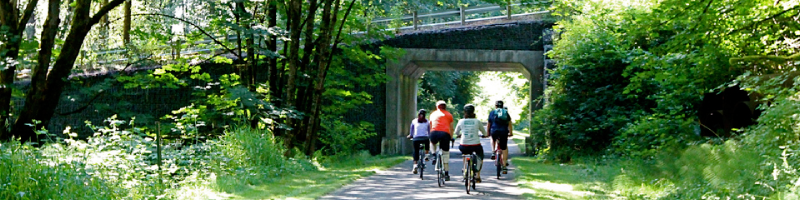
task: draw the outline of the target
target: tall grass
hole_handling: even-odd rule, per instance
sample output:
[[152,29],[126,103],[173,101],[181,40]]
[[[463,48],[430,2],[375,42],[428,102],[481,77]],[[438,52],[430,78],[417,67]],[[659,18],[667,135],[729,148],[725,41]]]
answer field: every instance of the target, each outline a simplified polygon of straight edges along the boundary
[[[85,140],[65,139],[53,139],[39,148],[13,141],[0,144],[0,199],[179,199],[183,198],[194,199],[203,197],[193,194],[191,188],[207,190],[227,190],[244,185],[261,184],[270,177],[276,177],[305,170],[316,170],[310,160],[303,158],[286,158],[282,156],[281,145],[274,140],[268,131],[239,127],[228,131],[223,137],[202,143],[186,144],[179,140],[163,143],[161,151],[161,160],[157,154],[157,143],[147,130],[134,127],[125,129],[119,128],[126,124],[134,124],[113,117],[107,120],[108,125],[103,127],[94,127],[95,135]],[[75,135],[66,131],[64,135]]]
[[213,161],[216,166],[212,172],[216,174],[215,178],[209,181],[214,182],[209,186],[217,190],[232,193],[241,190],[243,186],[264,184],[274,178],[288,175],[303,171],[312,171],[317,170],[316,166],[309,160],[301,156],[294,158],[289,158],[282,156],[284,151],[282,146],[272,135],[269,131],[249,128],[248,126],[238,126],[228,131],[217,141],[214,143],[212,151],[215,152]]
[[[120,189],[114,184],[90,175],[85,170],[86,164],[79,162],[60,162],[57,157],[45,156],[42,152],[28,145],[23,145],[15,141],[0,144],[0,181],[0,199],[120,199],[127,196],[126,191]],[[45,148],[59,148],[50,146]]]
[[[285,157],[283,146],[269,131],[240,126],[229,129],[221,137],[210,139],[201,143],[191,143],[179,140],[163,142],[159,156],[156,141],[149,130],[134,127],[132,122],[118,120],[112,116],[104,127],[94,127],[95,135],[85,140],[55,138],[39,148],[17,142],[0,143],[0,199],[209,199],[232,198],[316,198],[351,181],[374,173],[375,169],[387,168],[407,159],[399,157],[373,157],[367,153],[324,156],[319,151],[313,160],[301,154],[296,157]],[[65,131],[65,135],[75,135]]]

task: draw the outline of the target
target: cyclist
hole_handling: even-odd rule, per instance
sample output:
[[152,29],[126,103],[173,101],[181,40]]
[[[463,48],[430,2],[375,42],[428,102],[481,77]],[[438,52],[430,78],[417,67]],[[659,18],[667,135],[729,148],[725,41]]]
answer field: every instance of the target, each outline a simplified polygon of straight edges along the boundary
[[[490,134],[492,138],[492,150],[493,154],[490,158],[494,160],[496,156],[494,152],[496,152],[496,148],[500,148],[502,152],[503,156],[503,163],[505,163],[505,166],[503,166],[503,174],[507,173],[508,159],[508,154],[507,143],[509,137],[513,136],[512,120],[511,119],[503,105],[505,103],[501,100],[497,100],[495,104],[496,109],[490,112],[488,119],[487,129]],[[504,115],[505,119],[499,116]]]
[[452,127],[453,118],[451,113],[446,110],[447,106],[445,101],[438,101],[436,104],[437,110],[431,113],[430,117],[431,125],[431,129],[430,138],[432,145],[432,149],[436,149],[438,144],[442,151],[442,161],[443,167],[445,171],[445,180],[448,181],[450,180],[449,173],[449,158],[450,156],[449,151],[450,147],[449,143],[452,137],[451,131]]
[[425,155],[419,155],[420,144],[424,144],[425,151],[426,156],[429,153],[430,143],[429,137],[430,127],[430,122],[424,117],[427,113],[426,109],[422,109],[418,111],[418,118],[412,120],[410,129],[410,133],[406,138],[412,139],[414,148],[413,155],[414,163],[412,171],[415,174],[417,174],[417,166],[420,156],[425,156]]
[[[471,103],[464,106],[464,119],[459,120],[454,132],[454,135],[459,136],[463,134],[460,143],[459,150],[464,154],[470,154],[474,152],[478,155],[478,167],[476,170],[476,182],[481,183],[480,173],[484,156],[484,152],[479,137],[485,138],[489,136],[483,126],[481,121],[477,119],[474,112],[475,108]],[[479,131],[481,135],[478,135]]]

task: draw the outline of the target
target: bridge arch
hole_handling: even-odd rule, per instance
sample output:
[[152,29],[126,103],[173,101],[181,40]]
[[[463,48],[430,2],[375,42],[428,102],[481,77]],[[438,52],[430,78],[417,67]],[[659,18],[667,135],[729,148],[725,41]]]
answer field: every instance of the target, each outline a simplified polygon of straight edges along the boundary
[[[386,85],[386,131],[381,143],[381,153],[386,154],[409,154],[412,148],[411,142],[405,138],[409,131],[408,123],[415,117],[417,105],[417,80],[427,71],[512,71],[522,73],[530,82],[530,99],[535,99],[543,94],[544,84],[544,51],[518,50],[493,50],[471,49],[439,49],[405,48],[406,53],[402,58],[386,64],[386,73],[389,79]],[[532,100],[528,108],[535,108]]]

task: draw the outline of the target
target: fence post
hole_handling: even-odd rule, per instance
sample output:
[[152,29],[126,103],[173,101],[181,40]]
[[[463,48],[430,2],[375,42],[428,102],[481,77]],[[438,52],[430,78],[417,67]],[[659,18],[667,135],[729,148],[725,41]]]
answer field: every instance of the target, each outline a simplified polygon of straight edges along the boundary
[[459,9],[460,9],[460,13],[461,25],[465,25],[465,21],[466,17],[465,14],[465,10],[464,6],[460,6]]
[[506,6],[507,12],[507,19],[511,20],[509,19],[511,19],[511,5],[510,3]]
[[413,26],[414,30],[418,30],[418,13],[419,12],[415,11],[413,13]]

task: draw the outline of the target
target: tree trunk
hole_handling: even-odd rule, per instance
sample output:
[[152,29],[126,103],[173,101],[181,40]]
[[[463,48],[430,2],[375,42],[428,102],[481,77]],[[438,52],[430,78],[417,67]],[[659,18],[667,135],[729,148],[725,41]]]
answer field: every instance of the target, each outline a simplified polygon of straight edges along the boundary
[[[280,99],[280,95],[283,94],[280,86],[281,84],[280,75],[284,71],[278,69],[278,62],[277,57],[270,56],[267,61],[269,70],[269,83],[270,99],[273,105],[277,107],[281,107]],[[267,1],[268,5],[268,27],[272,28],[277,26],[277,0]],[[267,45],[267,49],[272,52],[277,53],[277,36],[270,35],[266,41]],[[282,136],[282,130],[278,129],[277,126],[273,126],[272,129],[273,135],[278,136]],[[273,121],[279,121],[279,119],[273,119]]]
[[[99,22],[101,17],[108,13],[113,8],[121,4],[125,0],[114,0],[108,4],[103,6],[94,16],[90,15],[91,0],[77,0],[74,9],[72,24],[63,46],[68,47],[79,47],[77,48],[63,48],[60,54],[56,60],[49,73],[47,73],[47,67],[40,64],[37,68],[31,83],[33,88],[28,91],[25,104],[13,127],[11,135],[17,136],[25,140],[36,139],[36,135],[32,128],[36,128],[46,126],[49,122],[58,104],[61,93],[73,68],[81,47],[86,36],[91,29],[93,25]],[[39,53],[41,58],[49,58],[49,53],[52,49],[52,44],[47,44],[48,41],[44,40],[48,34],[56,34],[50,33],[45,34],[47,30],[43,30],[42,50]],[[48,18],[58,17],[57,8],[53,8],[54,4],[60,3],[59,0],[50,0],[50,4]],[[30,124],[34,120],[38,120],[42,122],[36,127],[31,127],[25,124]],[[50,49],[45,45],[51,45]],[[43,77],[46,72],[47,76]],[[55,31],[56,29],[48,31]]]
[[[10,139],[12,135],[8,133],[8,123],[12,109],[11,103],[12,87],[14,81],[17,64],[13,62],[19,59],[20,48],[23,38],[23,32],[27,23],[32,16],[38,0],[30,0],[26,6],[25,10],[21,13],[15,2],[5,1],[0,1],[0,27],[7,27],[8,31],[6,36],[1,38],[5,39],[0,41],[0,67],[5,68],[0,75],[0,102],[0,137],[4,140]],[[6,61],[12,61],[12,63],[2,63]]]
[[[272,103],[275,105],[279,105],[277,101],[282,93],[279,89],[278,86],[280,82],[279,77],[279,73],[282,73],[282,71],[279,72],[277,62],[277,57],[268,57],[269,79],[269,87]],[[272,28],[277,26],[277,2],[274,0],[268,2],[268,28]],[[277,36],[270,36],[267,40],[267,48],[269,51],[277,53]]]
[[[289,73],[287,76],[287,82],[284,100],[286,107],[293,107],[296,93],[296,78],[300,62],[299,50],[300,44],[300,38],[302,30],[301,24],[302,14],[302,0],[290,0],[288,11],[288,29],[290,33],[289,50],[288,54],[286,56],[288,61]],[[294,146],[292,138],[296,136],[292,133],[295,131],[288,131],[285,137],[286,139],[287,151],[284,155],[289,155],[291,150]],[[286,120],[286,124],[293,124],[294,119],[288,118]]]
[[124,10],[123,31],[123,43],[126,47],[130,42],[130,35],[131,25],[132,15],[131,11],[132,3],[133,0],[126,0],[124,6]]
[[[328,56],[327,52],[331,43],[331,34],[336,23],[339,6],[339,0],[325,0],[325,5],[323,6],[321,30],[319,36],[319,43],[316,48],[317,51],[315,53],[318,58],[316,63],[318,67],[314,84],[314,91],[311,96],[311,102],[309,110],[308,128],[305,133],[308,139],[316,138],[316,122],[318,122],[320,113],[319,109],[322,96],[321,92],[324,87],[324,80],[327,73],[327,64]],[[313,145],[316,141],[307,141],[305,150],[307,155],[312,155],[315,150]],[[336,6],[331,10],[332,3]]]
[[336,48],[338,44],[338,40],[345,22],[355,2],[351,0],[350,4],[341,21],[342,22],[337,32],[335,38],[332,37],[337,23],[340,0],[335,0],[335,7],[333,10],[332,17],[327,20],[323,14],[323,19],[322,32],[326,32],[328,34],[319,34],[322,39],[318,51],[320,58],[318,64],[319,71],[317,77],[311,109],[312,109],[311,114],[312,113],[310,122],[313,122],[310,129],[307,133],[312,143],[307,145],[306,151],[308,155],[312,155],[315,150],[315,141],[318,135],[321,119],[321,102],[325,89],[324,84],[327,76],[328,68],[331,64],[333,52]]

